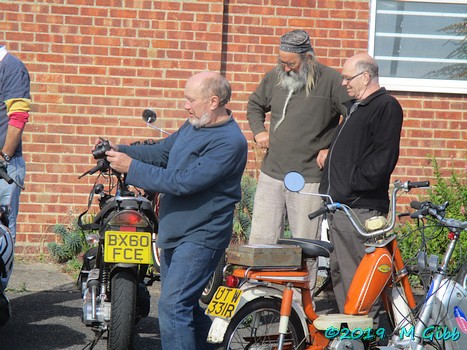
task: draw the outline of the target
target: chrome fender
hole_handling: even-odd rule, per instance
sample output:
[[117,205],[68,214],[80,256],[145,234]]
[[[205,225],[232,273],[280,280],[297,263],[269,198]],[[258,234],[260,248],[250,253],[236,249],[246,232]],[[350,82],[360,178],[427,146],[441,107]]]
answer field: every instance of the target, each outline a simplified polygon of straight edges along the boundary
[[[233,316],[250,301],[260,298],[275,298],[282,299],[283,288],[279,288],[278,286],[268,286],[246,283],[240,288],[243,292],[240,301]],[[217,317],[214,318],[208,334],[207,341],[209,343],[218,344],[223,342],[226,331],[230,323],[231,319],[227,320],[222,318]],[[293,296],[292,307],[299,317],[307,339],[309,334],[304,311],[301,305],[301,292],[293,288]]]

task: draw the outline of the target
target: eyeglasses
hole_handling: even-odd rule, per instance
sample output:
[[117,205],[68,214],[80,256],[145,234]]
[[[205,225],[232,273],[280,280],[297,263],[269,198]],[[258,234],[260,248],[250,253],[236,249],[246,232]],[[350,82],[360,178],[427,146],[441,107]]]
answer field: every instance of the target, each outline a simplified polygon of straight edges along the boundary
[[300,62],[301,61],[293,63],[287,62],[281,61],[283,60],[278,59],[278,65],[279,63],[282,67],[286,66],[291,69],[295,68],[296,67],[297,67]]
[[367,71],[363,71],[351,77],[348,77],[342,76],[342,79],[348,83],[357,77],[361,75]]

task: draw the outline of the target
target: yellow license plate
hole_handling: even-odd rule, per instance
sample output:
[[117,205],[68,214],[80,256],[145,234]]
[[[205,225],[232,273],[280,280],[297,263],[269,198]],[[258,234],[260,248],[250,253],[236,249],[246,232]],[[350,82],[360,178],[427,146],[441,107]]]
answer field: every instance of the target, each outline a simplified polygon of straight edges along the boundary
[[235,311],[241,299],[242,290],[234,288],[224,287],[226,286],[220,286],[217,290],[211,301],[208,306],[205,312],[208,316],[219,317],[226,319],[231,319],[235,313]]
[[152,259],[151,248],[151,233],[147,232],[135,232],[113,231],[106,231],[105,234],[104,257],[105,262],[112,263],[127,263],[146,264],[150,264]]

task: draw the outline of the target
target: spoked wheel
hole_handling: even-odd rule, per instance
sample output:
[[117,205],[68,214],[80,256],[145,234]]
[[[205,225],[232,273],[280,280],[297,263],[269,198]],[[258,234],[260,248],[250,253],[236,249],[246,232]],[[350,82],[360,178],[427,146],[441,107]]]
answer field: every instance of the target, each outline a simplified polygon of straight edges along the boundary
[[[234,350],[245,349],[255,349],[268,350],[277,349],[278,345],[279,337],[280,305],[280,300],[260,298],[254,300],[247,304],[235,314],[228,328],[224,337],[224,349]],[[305,343],[304,332],[299,318],[296,313],[292,310],[288,325],[288,332],[285,338],[283,349],[305,349]]]
[[224,252],[221,257],[217,266],[206,286],[200,298],[201,302],[205,304],[209,304],[219,286],[223,285],[223,270],[225,266],[226,261],[225,252]]
[[136,316],[137,279],[135,275],[130,271],[126,270],[122,270],[115,273],[111,280],[111,315],[107,345],[107,350],[122,350],[131,349],[135,330]]

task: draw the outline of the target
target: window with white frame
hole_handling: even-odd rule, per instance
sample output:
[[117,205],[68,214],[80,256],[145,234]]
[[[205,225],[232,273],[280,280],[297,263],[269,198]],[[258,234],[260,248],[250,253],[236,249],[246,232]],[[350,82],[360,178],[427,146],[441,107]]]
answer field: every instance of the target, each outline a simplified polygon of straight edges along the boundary
[[369,44],[369,53],[377,60],[380,70],[380,83],[389,90],[430,92],[467,93],[467,0],[371,0]]

